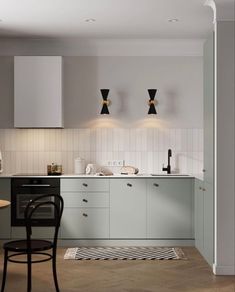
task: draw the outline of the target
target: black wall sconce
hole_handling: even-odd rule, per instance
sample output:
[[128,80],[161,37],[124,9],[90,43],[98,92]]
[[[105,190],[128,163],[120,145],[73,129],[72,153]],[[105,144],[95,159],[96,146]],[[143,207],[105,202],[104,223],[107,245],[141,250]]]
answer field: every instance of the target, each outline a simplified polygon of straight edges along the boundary
[[109,89],[100,89],[103,100],[102,101],[102,107],[100,115],[101,114],[109,114],[108,105],[109,107],[110,102],[109,98],[108,100]]
[[155,94],[156,96],[157,89],[148,89],[148,91],[150,98],[148,103],[149,105],[149,109],[148,114],[157,114],[155,106],[156,102],[154,99],[155,99]]

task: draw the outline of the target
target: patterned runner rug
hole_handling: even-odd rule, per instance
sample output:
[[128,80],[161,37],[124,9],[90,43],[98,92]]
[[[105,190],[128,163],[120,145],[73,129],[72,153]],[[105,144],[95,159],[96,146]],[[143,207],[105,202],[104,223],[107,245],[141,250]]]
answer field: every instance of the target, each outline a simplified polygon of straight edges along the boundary
[[64,256],[64,259],[81,260],[173,260],[186,259],[186,258],[181,248],[163,247],[144,247],[86,247],[68,248]]

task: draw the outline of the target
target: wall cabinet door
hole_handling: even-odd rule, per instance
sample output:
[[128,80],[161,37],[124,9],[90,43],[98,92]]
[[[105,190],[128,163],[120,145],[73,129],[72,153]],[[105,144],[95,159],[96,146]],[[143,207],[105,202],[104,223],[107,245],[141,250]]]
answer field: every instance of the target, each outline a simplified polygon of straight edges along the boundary
[[64,239],[68,238],[73,239],[82,239],[91,238],[95,239],[102,238],[104,239],[109,238],[109,208],[65,208],[62,219],[61,228],[61,238]]
[[167,239],[190,239],[194,238],[193,209],[193,179],[173,179],[166,178],[168,179],[152,179],[148,180],[147,192],[148,194],[147,198],[148,202],[147,204],[148,222],[147,226],[148,228],[148,238]]
[[14,126],[18,128],[54,128],[63,127],[63,113],[62,90],[62,57],[56,56],[16,56],[14,59]]
[[[9,239],[11,236],[11,208],[10,206],[0,210],[0,238],[3,239]],[[0,179],[0,199],[5,200],[11,201],[11,183],[10,179]]]
[[110,237],[113,238],[146,238],[146,179],[121,179],[111,179],[110,182]]

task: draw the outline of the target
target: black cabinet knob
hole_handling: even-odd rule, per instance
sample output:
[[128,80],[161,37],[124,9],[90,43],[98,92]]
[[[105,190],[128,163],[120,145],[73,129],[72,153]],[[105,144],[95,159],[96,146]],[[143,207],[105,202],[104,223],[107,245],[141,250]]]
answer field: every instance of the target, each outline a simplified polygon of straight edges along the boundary
[[86,187],[89,185],[85,183],[84,184],[83,182],[83,186]]
[[88,217],[88,214],[84,213],[83,214],[84,217]]
[[128,183],[127,182],[127,186],[132,187],[132,184]]
[[156,187],[159,187],[159,184],[156,183],[152,184]]
[[83,202],[87,203],[88,201],[89,200],[83,199]]

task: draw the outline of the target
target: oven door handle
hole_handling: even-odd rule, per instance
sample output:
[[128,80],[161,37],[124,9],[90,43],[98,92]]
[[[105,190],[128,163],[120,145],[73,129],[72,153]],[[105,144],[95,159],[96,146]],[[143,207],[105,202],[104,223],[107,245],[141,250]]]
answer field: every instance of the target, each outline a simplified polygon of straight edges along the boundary
[[49,187],[52,185],[48,184],[22,184],[21,187]]

